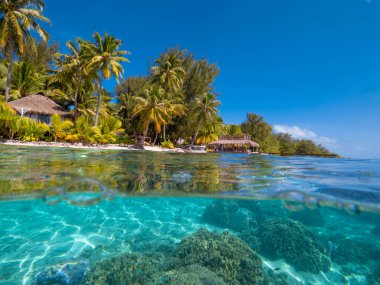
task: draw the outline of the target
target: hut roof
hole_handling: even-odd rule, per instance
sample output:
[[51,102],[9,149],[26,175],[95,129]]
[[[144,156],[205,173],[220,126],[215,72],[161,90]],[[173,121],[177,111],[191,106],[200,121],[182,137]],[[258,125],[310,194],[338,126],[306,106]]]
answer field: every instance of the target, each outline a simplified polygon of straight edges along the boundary
[[68,116],[72,114],[67,111],[53,101],[47,97],[41,94],[33,94],[35,95],[30,95],[14,101],[9,102],[9,105],[15,109],[16,111],[20,112],[19,109],[26,108],[30,109],[28,113],[43,115],[50,115],[57,114],[63,116]]
[[211,145],[235,145],[242,146],[247,145],[253,147],[259,147],[259,144],[253,141],[245,139],[228,140],[222,139],[208,144]]

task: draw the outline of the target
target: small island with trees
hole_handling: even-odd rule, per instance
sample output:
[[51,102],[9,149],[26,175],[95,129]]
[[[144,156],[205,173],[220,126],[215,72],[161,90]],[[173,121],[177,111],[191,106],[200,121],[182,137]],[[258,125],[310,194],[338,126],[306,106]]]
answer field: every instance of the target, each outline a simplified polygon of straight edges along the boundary
[[[28,142],[55,142],[78,143],[92,145],[109,144],[133,145],[138,149],[144,149],[145,145],[159,145],[164,148],[173,148],[179,146],[207,145],[218,140],[219,136],[230,136],[249,135],[260,147],[260,152],[281,155],[305,155],[336,156],[323,147],[310,140],[295,140],[288,134],[276,134],[262,116],[252,113],[248,113],[245,121],[238,125],[224,124],[218,109],[221,103],[215,90],[214,82],[220,71],[217,65],[204,58],[197,58],[189,51],[178,48],[169,48],[156,58],[152,66],[148,66],[147,75],[123,78],[124,69],[122,63],[129,63],[129,51],[122,49],[122,41],[106,33],[102,35],[96,32],[90,39],[78,38],[67,43],[67,53],[61,53],[57,43],[51,42],[42,24],[51,22],[43,14],[44,3],[40,0],[30,1],[13,0],[1,1],[0,8],[0,136],[5,140],[18,140]],[[104,80],[116,80],[118,84],[113,94],[103,87]]]

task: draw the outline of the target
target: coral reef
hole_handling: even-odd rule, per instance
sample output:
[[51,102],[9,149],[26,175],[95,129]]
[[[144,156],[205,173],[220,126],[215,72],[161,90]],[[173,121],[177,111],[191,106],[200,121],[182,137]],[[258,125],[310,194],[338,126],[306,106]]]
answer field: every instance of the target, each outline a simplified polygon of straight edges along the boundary
[[289,213],[289,217],[292,219],[302,223],[305,225],[309,226],[322,227],[325,225],[325,220],[322,215],[320,211],[317,209],[313,210],[307,209],[303,209],[305,210],[297,211],[293,211]]
[[260,243],[257,237],[256,236],[256,231],[254,228],[250,228],[245,230],[244,230],[240,233],[239,233],[238,237],[244,241],[250,248],[257,252],[258,251],[260,250]]
[[130,254],[126,254],[101,261],[96,263],[89,274],[88,274],[84,283],[82,284],[91,285],[102,285],[107,284],[107,285],[130,284],[147,284],[152,279],[154,275],[166,270],[165,265],[165,257],[160,254],[145,255],[134,253]]
[[376,262],[380,262],[380,247],[376,244],[369,241],[360,241],[347,237],[343,235],[336,235],[329,237],[329,239],[332,245],[331,250],[331,259],[335,262],[344,265],[349,263],[364,264],[372,261]]
[[296,285],[301,285],[304,283],[302,282],[297,282],[295,279],[289,280],[289,275],[285,274],[287,273],[279,272],[279,273],[274,270],[270,269],[271,268],[266,268],[265,271],[265,278],[262,284],[263,285],[291,285],[289,284]]
[[191,265],[186,267],[180,268],[177,270],[173,270],[166,272],[158,277],[153,281],[150,282],[146,285],[164,285],[168,284],[173,285],[228,285],[224,281],[213,272],[204,267],[197,265]]
[[235,201],[218,200],[210,204],[207,208],[206,208],[202,218],[204,222],[220,227],[224,228],[228,228],[236,231],[240,231],[245,229],[256,225],[255,217],[250,210],[245,208],[241,208]]
[[101,261],[95,264],[90,273],[87,274],[84,284],[88,285],[107,284],[111,285],[122,284],[140,284],[163,285],[167,284],[210,285],[222,285],[229,284],[233,285],[246,284],[262,284],[264,278],[264,274],[261,260],[253,250],[240,239],[226,232],[221,234],[207,231],[206,229],[202,229],[195,233],[185,238],[179,243],[172,256],[164,247],[164,252],[146,253],[148,252],[126,254]]
[[380,226],[376,226],[371,232],[374,236],[380,237]]
[[378,269],[375,269],[373,273],[368,275],[366,279],[367,279],[368,285],[380,285],[380,267],[376,268]]
[[61,265],[52,266],[36,274],[32,281],[32,285],[49,285],[53,284],[60,285],[75,285],[80,284],[89,270],[89,263],[86,261],[81,260],[81,261],[63,264]]
[[226,232],[221,234],[210,232],[205,229],[202,229],[194,234],[183,239],[175,251],[175,260],[177,267],[183,267],[196,264],[207,268],[221,277],[229,284],[259,284],[263,281],[264,275],[261,261],[255,252],[251,249],[240,239]]
[[253,213],[253,214],[256,218],[256,221],[259,225],[269,219],[277,217],[286,217],[288,216],[288,212],[283,206],[281,202],[277,201],[262,201],[242,200],[237,200],[236,202],[239,206],[239,207],[247,209]]
[[294,221],[282,219],[274,219],[267,221],[258,227],[257,232],[257,236],[260,242],[260,251],[269,258],[274,259],[283,259],[290,264],[294,266],[297,270],[315,273],[328,270],[330,266],[330,260],[325,254],[324,249],[320,245],[317,237],[303,225]]

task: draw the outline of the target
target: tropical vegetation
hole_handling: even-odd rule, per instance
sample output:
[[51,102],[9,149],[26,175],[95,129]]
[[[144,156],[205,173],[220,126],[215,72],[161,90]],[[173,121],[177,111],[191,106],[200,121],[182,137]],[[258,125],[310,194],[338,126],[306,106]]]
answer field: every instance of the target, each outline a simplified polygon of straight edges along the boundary
[[[286,155],[305,154],[330,155],[326,149],[309,140],[295,140],[289,134],[275,134],[270,126],[261,116],[251,113],[247,114],[247,118],[241,125],[225,125],[219,114],[220,101],[214,87],[214,82],[220,71],[217,65],[209,62],[204,58],[197,58],[187,50],[176,48],[167,49],[154,60],[154,65],[149,67],[146,75],[123,78],[125,63],[129,63],[130,52],[124,49],[122,41],[111,35],[96,32],[88,39],[77,38],[66,43],[66,53],[62,53],[56,43],[49,41],[49,35],[43,27],[51,21],[43,15],[45,5],[43,0],[24,1],[20,0],[0,2],[0,102],[0,137],[28,141],[44,141],[89,143],[93,144],[106,143],[131,143],[142,150],[146,144],[159,145],[165,148],[173,148],[177,145],[207,144],[218,139],[218,135],[235,135],[248,134],[259,143],[263,152]],[[72,120],[64,120],[57,114],[52,115],[50,125],[25,117],[21,117],[6,103],[36,93],[41,93],[47,96],[72,114]],[[105,89],[103,82],[112,78],[118,83],[114,92]]]

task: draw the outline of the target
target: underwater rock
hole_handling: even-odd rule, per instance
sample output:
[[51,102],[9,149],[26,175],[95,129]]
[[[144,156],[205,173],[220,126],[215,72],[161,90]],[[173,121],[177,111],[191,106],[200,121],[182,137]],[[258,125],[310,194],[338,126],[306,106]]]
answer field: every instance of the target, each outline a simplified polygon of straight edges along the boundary
[[197,232],[183,239],[178,246],[175,252],[175,261],[177,268],[193,265],[199,265],[207,268],[222,278],[227,284],[259,284],[263,281],[264,277],[263,269],[261,260],[253,250],[240,239],[226,232],[221,234],[202,229]]
[[316,210],[305,209],[304,210],[298,211],[293,211],[289,213],[289,217],[292,219],[302,223],[305,225],[309,226],[322,227],[325,225],[325,221],[322,215],[319,210],[315,209]]
[[336,263],[344,265],[350,263],[363,264],[367,263],[371,261],[380,262],[380,248],[377,244],[366,241],[358,241],[347,237],[343,235],[336,235],[329,238],[332,245],[331,254],[331,260]]
[[75,285],[80,284],[86,275],[89,270],[89,263],[86,261],[78,261],[80,262],[63,264],[63,265],[52,266],[36,274],[32,282],[33,285],[52,285],[50,284],[59,285]]
[[294,221],[282,219],[275,219],[264,222],[257,230],[257,236],[260,242],[260,252],[269,258],[274,259],[283,259],[290,264],[294,266],[297,270],[315,273],[328,270],[331,264],[329,258],[325,255],[325,251],[319,244],[318,238],[302,224]]
[[127,284],[146,284],[152,279],[154,275],[167,270],[165,266],[165,256],[161,254],[142,255],[142,254],[133,253],[131,254],[126,254],[110,258],[96,263],[92,269],[87,275],[83,284],[90,285],[102,285],[106,284],[110,285]]
[[205,210],[202,217],[203,221],[209,224],[224,228],[228,228],[236,231],[240,231],[247,228],[251,227],[256,226],[255,218],[251,211],[245,208],[240,207],[237,203],[232,201],[218,200],[209,205]]
[[186,267],[180,268],[177,270],[172,270],[161,275],[147,285],[164,285],[168,284],[173,285],[228,285],[224,281],[213,272],[204,267],[197,265],[191,265]]

